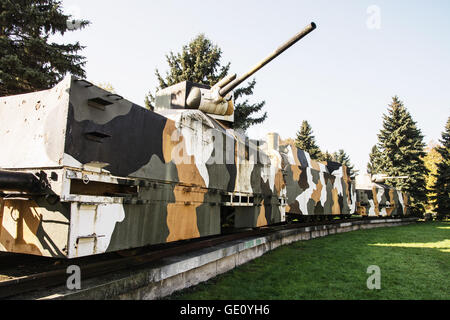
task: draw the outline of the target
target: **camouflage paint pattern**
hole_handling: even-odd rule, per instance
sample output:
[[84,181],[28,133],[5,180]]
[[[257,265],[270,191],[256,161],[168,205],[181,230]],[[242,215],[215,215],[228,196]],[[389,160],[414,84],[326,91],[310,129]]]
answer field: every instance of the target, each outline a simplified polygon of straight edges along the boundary
[[280,147],[280,153],[283,159],[283,166],[285,169],[287,192],[287,212],[295,214],[306,215],[347,215],[351,214],[355,211],[356,199],[354,184],[351,180],[346,167],[334,162],[319,162],[311,159],[308,153],[291,145],[285,145]]
[[380,183],[371,182],[370,176],[367,175],[358,177],[356,186],[357,188],[357,214],[364,216],[378,216],[382,217],[389,216],[406,216],[410,214],[408,201],[409,197],[407,193],[397,190],[390,186]]
[[199,111],[182,108],[159,108],[156,112],[150,111],[82,80],[68,77],[53,89],[29,94],[0,98],[0,118],[2,122],[0,138],[5,151],[0,154],[0,169],[19,172],[42,173],[47,177],[47,188],[40,194],[16,194],[8,192],[0,201],[0,250],[46,256],[71,258],[211,235],[220,234],[223,216],[230,213],[234,214],[234,226],[238,228],[263,226],[285,221],[285,212],[306,215],[352,214],[356,209],[355,188],[346,168],[335,163],[321,163],[311,160],[308,154],[292,145],[278,145],[278,136],[270,143],[250,139],[229,128],[220,118]]

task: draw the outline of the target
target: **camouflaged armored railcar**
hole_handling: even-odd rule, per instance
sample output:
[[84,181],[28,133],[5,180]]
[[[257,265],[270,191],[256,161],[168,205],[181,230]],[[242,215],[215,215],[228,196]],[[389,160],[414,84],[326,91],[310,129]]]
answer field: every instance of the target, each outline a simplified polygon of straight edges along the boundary
[[361,175],[356,178],[356,189],[357,198],[356,202],[357,210],[357,214],[363,216],[378,216],[382,217],[391,216],[396,216],[398,217],[410,215],[409,202],[409,197],[407,193],[396,189],[381,182],[372,181],[372,177],[369,175]]
[[[160,92],[159,100],[167,103],[159,103],[153,112],[84,81],[69,76],[52,89],[34,93],[0,98],[1,140],[3,150],[0,156],[0,223],[0,250],[5,251],[57,257],[71,258],[167,242],[219,234],[224,223],[231,221],[236,228],[263,226],[284,221],[286,212],[305,215],[328,214],[350,214],[355,208],[355,189],[344,168],[312,161],[307,153],[290,145],[280,145],[277,133],[268,135],[267,141],[251,140],[228,127],[222,116],[180,106],[178,94]],[[185,83],[182,91],[177,87],[170,90],[180,93],[193,84]]]
[[296,216],[345,216],[354,213],[356,206],[356,191],[346,168],[335,163],[320,163],[311,160],[308,154],[292,145],[281,143],[277,134],[269,134],[265,141],[252,140],[231,128],[234,118],[232,90],[266,64],[317,27],[312,23],[241,77],[230,75],[211,88],[190,82],[183,82],[157,92],[155,110],[149,110],[85,81],[68,76],[54,88],[39,92],[0,98],[0,141],[2,148],[0,155],[0,250],[4,251],[56,257],[72,258],[218,234],[226,227],[243,228],[264,226],[285,221],[287,213]]

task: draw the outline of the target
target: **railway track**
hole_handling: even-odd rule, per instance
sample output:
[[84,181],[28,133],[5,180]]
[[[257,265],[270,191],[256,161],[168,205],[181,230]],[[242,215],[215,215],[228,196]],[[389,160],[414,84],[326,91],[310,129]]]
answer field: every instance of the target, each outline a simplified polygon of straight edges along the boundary
[[[261,228],[205,238],[189,240],[178,243],[159,245],[141,249],[143,252],[130,256],[124,256],[120,257],[116,254],[107,254],[94,257],[97,261],[81,261],[83,258],[71,260],[69,264],[75,264],[81,267],[83,280],[129,269],[138,269],[144,267],[161,259],[205,248],[212,247],[228,242],[258,236],[267,235],[274,232],[283,230],[313,226],[328,225],[359,221],[366,221],[372,218],[350,218],[329,221],[301,223],[279,224]],[[65,285],[68,276],[65,265],[54,270],[39,272],[11,279],[0,281],[0,299],[10,298],[27,293]],[[67,264],[68,260],[64,260]]]

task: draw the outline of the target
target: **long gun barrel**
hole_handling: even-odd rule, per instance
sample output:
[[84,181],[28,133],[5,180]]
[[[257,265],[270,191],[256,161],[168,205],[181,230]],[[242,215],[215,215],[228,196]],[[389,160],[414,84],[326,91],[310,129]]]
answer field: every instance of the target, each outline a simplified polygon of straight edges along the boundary
[[255,73],[264,66],[282,53],[301,39],[307,35],[315,29],[316,29],[316,24],[313,22],[278,48],[271,54],[256,65],[245,74],[234,80],[224,87],[219,91],[220,96],[224,97],[230,92],[244,81]]
[[231,91],[264,66],[282,53],[298,41],[313,31],[316,27],[315,23],[312,23],[289,40],[264,59],[245,74],[238,78],[236,78],[236,74],[229,75],[220,81],[210,89],[204,89],[197,87],[191,89],[186,99],[186,106],[192,109],[198,109],[206,113],[224,116],[229,116],[234,114],[234,108],[231,96],[229,95]]
[[40,190],[40,182],[32,173],[12,172],[8,171],[0,170],[0,191],[21,191],[26,192],[24,191],[32,192]]

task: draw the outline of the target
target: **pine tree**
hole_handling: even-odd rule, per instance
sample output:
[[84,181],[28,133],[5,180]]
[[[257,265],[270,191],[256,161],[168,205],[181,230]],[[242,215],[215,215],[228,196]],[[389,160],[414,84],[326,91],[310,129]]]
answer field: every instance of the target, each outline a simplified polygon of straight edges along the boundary
[[441,219],[445,217],[450,215],[450,116],[447,121],[445,130],[442,134],[442,138],[440,141],[442,146],[436,148],[442,158],[442,162],[438,163],[437,168],[436,181],[432,189],[435,195],[431,197],[433,202],[434,202],[438,219]]
[[354,165],[351,164],[350,158],[343,149],[341,149],[337,151],[339,152],[334,152],[332,156],[332,161],[340,163],[344,165],[349,169],[351,178],[352,177],[354,177],[357,172],[358,171],[354,170]]
[[328,150],[323,153],[321,153],[320,158],[319,156],[318,160],[323,161],[334,161],[333,154],[329,153]]
[[[85,74],[83,67],[86,59],[77,53],[84,48],[78,42],[71,44],[65,44],[49,43],[49,37],[57,33],[62,34],[73,29],[68,22],[70,17],[62,13],[61,2],[54,0],[0,0],[0,96],[17,94],[46,89],[50,88],[63,79],[67,72],[83,78]],[[85,27],[89,22],[84,20],[78,22],[80,28]]]
[[427,212],[435,212],[435,206],[433,202],[433,198],[436,194],[433,191],[433,186],[435,185],[437,178],[436,179],[438,163],[442,162],[442,157],[436,149],[440,146],[436,143],[432,141],[428,145],[426,149],[427,154],[424,158],[425,165],[429,171],[429,173],[426,179],[426,183],[428,202],[426,209]]
[[144,101],[144,105],[146,109],[154,111],[152,110],[154,110],[154,106],[152,102],[153,97],[152,96],[151,92],[149,92],[149,94],[145,96]]
[[247,87],[240,88],[234,89],[235,103],[235,116],[234,127],[239,128],[245,131],[251,126],[254,125],[259,124],[265,121],[267,117],[266,111],[261,117],[250,117],[251,114],[261,111],[265,104],[265,100],[259,103],[250,104],[247,98],[244,102],[239,103],[235,102],[241,97],[246,95],[249,96],[253,94],[253,90],[256,83],[255,78],[250,82],[249,82]]
[[189,81],[212,86],[227,75],[230,68],[230,62],[222,67],[220,61],[222,54],[221,49],[206,38],[204,34],[200,34],[187,45],[183,46],[181,53],[174,54],[172,51],[165,57],[170,69],[166,73],[164,78],[157,69],[155,73],[159,82],[159,88],[165,88],[183,81]]
[[[296,147],[309,153],[312,160],[319,160],[322,156],[320,149],[317,145],[313,133],[312,129],[308,122],[304,120],[299,131],[297,132],[297,136],[295,142]],[[331,159],[331,154],[330,157]]]
[[[187,45],[183,46],[181,53],[174,54],[172,51],[166,57],[169,68],[164,78],[157,69],[156,74],[159,84],[156,90],[162,89],[183,81],[189,81],[210,86],[214,85],[228,74],[230,67],[230,63],[222,66],[220,60],[222,55],[222,51],[218,46],[213,44],[204,34],[200,34]],[[237,102],[241,98],[252,95],[256,82],[254,79],[244,87],[239,87],[234,91],[235,99],[235,119],[233,128],[245,130],[252,125],[262,123],[267,117],[266,111],[262,116],[256,117],[249,116],[262,110],[265,103],[264,101],[252,104],[246,99],[242,102]],[[156,99],[150,91],[145,100],[145,104],[147,108],[152,109],[152,104]]]
[[367,165],[367,173],[372,175],[380,173],[382,173],[380,164],[381,160],[381,153],[376,144],[372,148],[371,152],[369,155],[369,162]]
[[428,172],[423,160],[426,154],[424,150],[425,146],[421,132],[417,127],[410,114],[396,95],[388,109],[388,115],[383,115],[383,128],[378,136],[379,142],[378,146],[381,153],[379,160],[379,167],[381,171],[389,176],[397,177],[402,176],[407,176],[407,179],[389,179],[386,183],[394,187],[406,192],[410,195],[410,202],[412,214],[419,216],[423,214],[427,200],[426,179]]

